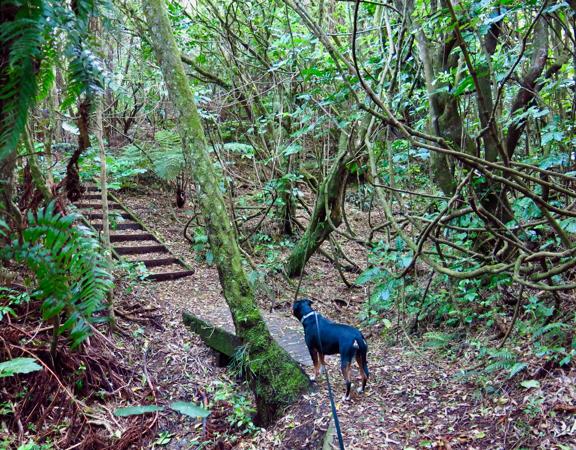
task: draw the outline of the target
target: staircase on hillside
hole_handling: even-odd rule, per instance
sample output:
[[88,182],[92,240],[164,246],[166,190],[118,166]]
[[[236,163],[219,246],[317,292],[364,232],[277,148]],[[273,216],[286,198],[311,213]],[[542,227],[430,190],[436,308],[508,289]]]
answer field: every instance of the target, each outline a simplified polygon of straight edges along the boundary
[[[167,246],[113,195],[109,193],[108,198],[111,223],[110,230],[110,239],[114,256],[130,262],[143,263],[149,272],[147,279],[153,281],[161,281],[174,280],[192,275],[194,271],[192,267],[172,253]],[[88,186],[87,191],[75,205],[91,227],[99,233],[102,229],[102,215],[101,192],[97,186]]]

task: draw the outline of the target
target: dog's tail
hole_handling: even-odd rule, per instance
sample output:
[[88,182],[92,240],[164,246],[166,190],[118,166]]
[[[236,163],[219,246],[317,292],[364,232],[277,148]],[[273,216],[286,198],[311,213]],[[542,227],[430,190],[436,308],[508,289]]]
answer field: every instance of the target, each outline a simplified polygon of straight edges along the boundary
[[369,377],[369,371],[367,363],[367,356],[368,346],[366,341],[363,335],[359,332],[360,336],[355,339],[353,346],[357,349],[357,355],[359,355],[361,359],[363,369],[367,377]]

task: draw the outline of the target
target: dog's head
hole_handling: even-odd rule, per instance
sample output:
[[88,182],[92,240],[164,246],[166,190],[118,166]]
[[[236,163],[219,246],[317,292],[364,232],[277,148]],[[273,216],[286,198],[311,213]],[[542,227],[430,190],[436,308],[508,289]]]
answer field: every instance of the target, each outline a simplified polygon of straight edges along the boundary
[[310,299],[304,298],[294,302],[292,310],[295,317],[299,320],[308,313],[312,311],[312,302]]

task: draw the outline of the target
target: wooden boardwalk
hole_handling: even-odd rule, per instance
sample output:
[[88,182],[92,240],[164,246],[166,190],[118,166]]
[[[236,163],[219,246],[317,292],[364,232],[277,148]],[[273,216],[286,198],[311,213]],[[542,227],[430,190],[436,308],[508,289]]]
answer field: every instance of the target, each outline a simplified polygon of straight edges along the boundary
[[[264,318],[271,334],[278,344],[284,348],[301,366],[312,366],[312,361],[305,343],[303,330],[302,326],[298,320],[294,318],[285,316],[275,312],[261,312]],[[222,298],[221,304],[216,304],[209,310],[204,309],[200,310],[191,310],[187,312],[214,326],[222,329],[231,334],[235,333],[233,322],[229,309]]]

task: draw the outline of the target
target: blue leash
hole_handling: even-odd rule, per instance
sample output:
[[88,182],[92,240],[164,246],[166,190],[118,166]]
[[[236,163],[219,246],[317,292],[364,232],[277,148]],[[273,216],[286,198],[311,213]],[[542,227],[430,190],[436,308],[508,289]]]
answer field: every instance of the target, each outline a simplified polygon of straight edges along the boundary
[[[336,429],[340,450],[345,450],[342,434],[338,417],[334,399],[327,368],[325,366],[324,369],[328,390],[329,396],[332,412],[334,423]],[[320,352],[324,355],[322,348],[322,343],[321,343],[319,327],[318,320],[318,314],[316,313],[313,315],[315,316],[318,339],[320,348]]]

